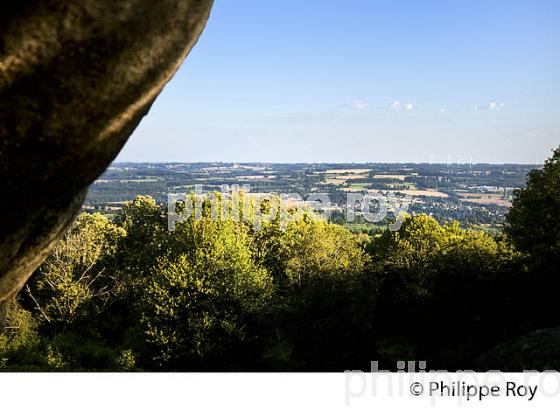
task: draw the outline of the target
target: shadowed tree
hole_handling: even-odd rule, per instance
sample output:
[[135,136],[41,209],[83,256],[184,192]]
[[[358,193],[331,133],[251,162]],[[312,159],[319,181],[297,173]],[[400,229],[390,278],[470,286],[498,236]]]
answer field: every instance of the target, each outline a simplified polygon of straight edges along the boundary
[[558,261],[560,253],[560,147],[554,151],[553,156],[546,161],[543,168],[532,170],[529,174],[526,188],[520,189],[514,192],[513,206],[506,216],[505,230],[518,249],[529,254],[533,257],[542,260],[549,258]]

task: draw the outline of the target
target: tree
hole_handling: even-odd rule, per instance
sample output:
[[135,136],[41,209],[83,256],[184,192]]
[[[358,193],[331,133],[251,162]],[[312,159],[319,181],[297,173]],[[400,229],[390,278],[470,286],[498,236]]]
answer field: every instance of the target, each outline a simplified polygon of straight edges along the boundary
[[6,326],[0,330],[0,370],[18,370],[18,367],[34,361],[43,361],[39,354],[41,353],[37,347],[39,343],[39,338],[37,332],[37,323],[33,318],[31,313],[23,309],[16,300],[10,300],[6,305]]
[[273,257],[267,260],[267,266],[276,266],[276,271],[284,273],[280,282],[281,307],[277,311],[275,342],[270,350],[270,358],[281,366],[288,362],[289,369],[324,370],[342,370],[366,364],[360,361],[374,350],[374,346],[371,317],[374,310],[373,301],[376,295],[375,283],[367,273],[370,258],[364,251],[358,237],[343,227],[313,218],[307,213],[301,218],[288,224],[287,229],[277,233],[277,239],[272,241],[268,237],[267,246],[274,246]]
[[487,340],[499,341],[511,324],[508,313],[516,305],[511,300],[518,296],[511,291],[510,283],[519,283],[517,255],[502,237],[493,237],[482,231],[461,229],[457,222],[441,225],[429,215],[406,216],[399,232],[388,231],[373,240],[369,249],[375,262],[374,273],[379,279],[376,320],[377,330],[383,336],[380,340],[381,357],[403,360],[420,356],[430,360],[433,365],[453,363],[472,363],[473,358],[487,345],[477,335],[484,334]]
[[120,244],[119,251],[119,264],[132,283],[143,278],[155,264],[158,258],[166,255],[169,251],[169,242],[170,233],[167,226],[167,221],[162,209],[153,198],[146,196],[137,196],[134,201],[127,202],[122,211],[115,222],[127,232],[126,236]]
[[533,257],[539,259],[545,263],[560,260],[560,147],[554,151],[553,156],[546,161],[543,168],[532,170],[529,174],[526,188],[515,190],[513,204],[506,217],[505,231],[519,250],[527,253]]
[[326,222],[316,220],[305,214],[301,219],[290,223],[286,230],[282,235],[281,248],[277,263],[283,267],[288,283],[299,287],[308,285],[313,282],[320,282],[327,279],[338,278],[348,279],[353,275],[362,273],[370,259],[358,242],[357,237],[341,226]]
[[103,215],[82,213],[58,243],[51,254],[39,268],[31,283],[27,287],[27,292],[34,302],[43,319],[49,322],[58,322],[70,324],[89,311],[100,313],[109,305],[122,284],[115,273],[113,260],[119,241],[127,234],[124,230],[111,222]]
[[526,329],[558,326],[558,320],[555,314],[557,296],[560,288],[560,277],[557,270],[560,265],[560,146],[554,152],[551,158],[546,160],[543,168],[534,170],[529,173],[526,188],[515,190],[513,204],[506,217],[505,232],[518,250],[525,254],[528,273],[521,284],[523,297],[522,301],[526,308],[522,312],[526,320]]
[[[155,362],[168,369],[208,368],[223,369],[231,362],[236,362],[238,367],[244,363],[236,361],[235,351],[237,346],[250,344],[256,336],[250,332],[251,324],[267,306],[273,295],[272,279],[265,269],[256,265],[251,252],[251,239],[244,225],[230,221],[214,221],[206,217],[201,220],[192,220],[179,224],[173,235],[172,254],[159,260],[159,264],[147,282],[144,297],[144,322],[148,341],[155,349]],[[252,350],[245,348],[245,352]]]

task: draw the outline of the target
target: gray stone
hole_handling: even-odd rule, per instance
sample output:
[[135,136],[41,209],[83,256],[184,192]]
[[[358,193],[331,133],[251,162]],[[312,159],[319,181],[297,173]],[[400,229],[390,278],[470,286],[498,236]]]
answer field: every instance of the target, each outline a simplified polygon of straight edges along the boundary
[[0,17],[0,303],[16,294],[41,262],[79,210],[88,185],[102,173],[118,153],[166,83],[172,76],[197,40],[209,16],[213,0],[26,0],[12,1],[3,2]]
[[506,372],[537,371],[556,370],[560,369],[560,328],[551,328],[549,329],[542,329],[511,340],[497,346],[478,358],[476,369],[481,371],[498,370]]

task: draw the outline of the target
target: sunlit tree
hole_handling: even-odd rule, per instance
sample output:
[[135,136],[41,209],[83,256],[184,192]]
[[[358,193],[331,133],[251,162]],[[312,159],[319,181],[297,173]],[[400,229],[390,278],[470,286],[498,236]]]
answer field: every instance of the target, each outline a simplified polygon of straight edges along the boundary
[[122,284],[116,272],[113,259],[119,242],[126,234],[125,230],[111,222],[101,214],[85,214],[80,215],[72,226],[58,243],[51,254],[39,268],[31,283],[27,286],[26,291],[35,303],[36,308],[44,320],[71,324],[81,315],[85,315],[89,312],[98,313],[104,310],[110,303]]

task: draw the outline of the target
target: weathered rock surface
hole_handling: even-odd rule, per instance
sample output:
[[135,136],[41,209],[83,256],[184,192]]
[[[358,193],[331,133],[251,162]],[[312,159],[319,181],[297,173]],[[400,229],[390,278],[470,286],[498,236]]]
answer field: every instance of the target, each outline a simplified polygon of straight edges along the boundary
[[537,371],[556,370],[560,369],[560,328],[551,328],[539,330],[504,343],[492,349],[477,360],[477,370],[485,371],[494,370],[498,370],[506,372],[516,372],[536,370]]
[[71,222],[79,210],[88,185],[100,175],[115,157],[165,84],[170,79],[198,38],[210,13],[213,0],[25,0],[9,1],[2,4],[0,22],[0,302],[14,295],[48,254],[54,242]]

